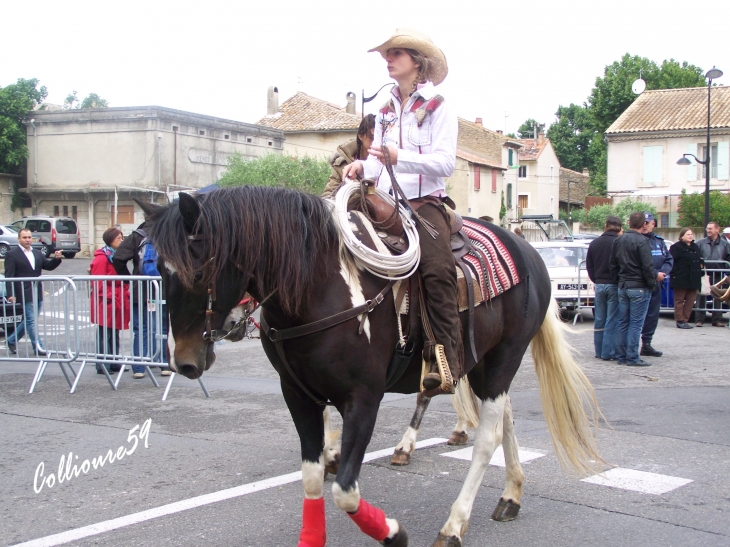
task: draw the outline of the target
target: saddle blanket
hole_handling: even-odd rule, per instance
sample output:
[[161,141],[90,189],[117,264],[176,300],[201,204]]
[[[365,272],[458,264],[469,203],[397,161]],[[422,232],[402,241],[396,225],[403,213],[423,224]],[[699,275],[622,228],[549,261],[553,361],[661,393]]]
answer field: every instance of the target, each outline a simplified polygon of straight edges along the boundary
[[[464,218],[462,231],[468,236],[472,249],[462,257],[470,276],[474,291],[474,305],[476,306],[503,293],[520,282],[520,276],[512,254],[495,232],[480,222]],[[385,254],[391,253],[376,234],[376,230],[360,211],[349,211],[349,217],[353,233],[367,246]],[[468,309],[468,295],[465,276],[461,268],[455,264],[458,292],[458,306],[460,312]],[[408,298],[404,298],[399,313],[408,314]],[[399,292],[400,281],[393,289],[395,295]]]

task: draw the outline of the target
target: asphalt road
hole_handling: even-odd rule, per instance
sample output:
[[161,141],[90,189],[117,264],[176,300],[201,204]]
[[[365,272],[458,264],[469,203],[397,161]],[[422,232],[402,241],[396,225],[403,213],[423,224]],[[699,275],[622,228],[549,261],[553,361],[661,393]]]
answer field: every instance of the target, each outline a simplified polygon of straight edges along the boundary
[[[186,546],[199,545],[277,547],[297,544],[303,490],[296,477],[286,476],[300,469],[298,439],[274,374],[257,340],[218,344],[216,364],[203,378],[213,397],[207,400],[197,383],[176,376],[167,402],[148,379],[134,380],[126,373],[116,393],[93,369],[85,371],[77,392],[71,395],[57,365],[51,365],[33,395],[27,394],[36,365],[0,360],[0,546],[47,538],[30,545]],[[609,486],[582,481],[561,470],[544,425],[531,358],[527,355],[511,389],[517,434],[522,449],[536,458],[523,463],[526,477],[521,514],[513,523],[495,523],[488,518],[504,486],[504,468],[490,466],[479,489],[464,547],[491,545],[576,546],[730,546],[730,428],[729,328],[676,329],[670,317],[661,318],[654,345],[666,353],[648,368],[635,369],[593,359],[590,315],[568,336],[597,392],[602,409],[611,426],[597,432],[603,459],[625,471],[623,481]],[[409,531],[412,546],[429,546],[446,519],[468,469],[468,460],[442,456],[462,449],[438,443],[417,451],[409,467],[392,468],[386,456],[365,463],[359,485],[364,498],[383,509]],[[396,446],[407,426],[414,407],[414,396],[390,395],[383,402],[369,452]],[[325,485],[328,546],[374,546],[333,503],[330,478]],[[59,460],[72,452],[75,465],[122,447],[123,459],[49,486],[47,477],[58,474]],[[433,400],[420,434],[421,440],[447,438],[456,416],[447,397]],[[88,259],[65,260],[58,274],[84,273]],[[150,419],[147,447],[136,428]],[[657,494],[628,488],[669,489]]]

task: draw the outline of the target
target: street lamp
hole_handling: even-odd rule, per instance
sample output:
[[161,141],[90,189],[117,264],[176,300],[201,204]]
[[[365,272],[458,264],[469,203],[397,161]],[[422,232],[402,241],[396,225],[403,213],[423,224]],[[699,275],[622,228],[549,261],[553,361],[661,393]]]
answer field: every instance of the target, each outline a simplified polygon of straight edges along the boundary
[[714,67],[705,74],[708,81],[707,110],[707,129],[705,155],[704,161],[700,160],[693,154],[685,153],[682,158],[677,161],[677,164],[685,166],[691,165],[691,161],[686,156],[690,156],[694,158],[696,162],[704,166],[705,170],[704,221],[705,230],[710,221],[710,173],[711,169],[710,142],[710,115],[711,111],[710,106],[710,96],[712,81],[722,76],[724,72]]
[[361,101],[361,115],[364,119],[364,104],[370,102],[375,99],[382,89],[388,86],[394,86],[396,82],[391,82],[385,84],[378,89],[375,94],[367,98],[365,97],[364,93],[364,89],[362,90]]

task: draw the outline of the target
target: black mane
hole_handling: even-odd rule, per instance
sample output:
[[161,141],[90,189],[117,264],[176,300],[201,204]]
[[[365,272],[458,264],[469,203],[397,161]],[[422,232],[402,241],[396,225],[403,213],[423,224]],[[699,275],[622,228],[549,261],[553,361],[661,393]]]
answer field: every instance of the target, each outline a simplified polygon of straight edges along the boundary
[[316,196],[288,189],[250,186],[221,189],[196,197],[201,212],[194,232],[205,235],[203,256],[193,256],[178,204],[172,204],[153,213],[149,219],[153,224],[150,233],[160,257],[174,269],[182,283],[189,289],[193,287],[195,275],[204,262],[215,258],[204,270],[202,284],[208,284],[221,276],[226,268],[235,265],[248,277],[252,277],[259,295],[267,295],[276,290],[277,299],[284,310],[290,313],[297,313],[313,285],[316,269],[334,244],[337,249],[339,237],[330,207],[324,200]]

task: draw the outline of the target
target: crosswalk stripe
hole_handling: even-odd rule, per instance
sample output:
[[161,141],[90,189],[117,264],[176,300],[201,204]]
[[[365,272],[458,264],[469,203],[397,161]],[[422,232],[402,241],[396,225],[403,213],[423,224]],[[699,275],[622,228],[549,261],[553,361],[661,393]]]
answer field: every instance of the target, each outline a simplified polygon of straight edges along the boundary
[[[472,460],[473,446],[458,450],[440,454],[441,456],[470,461]],[[532,450],[520,448],[518,452],[520,464],[523,464],[532,460],[545,456],[546,454]],[[500,444],[495,451],[490,461],[490,465],[502,467],[506,467],[504,456],[503,448]]]
[[690,483],[694,481],[688,479],[618,467],[606,471],[603,473],[582,479],[583,482],[627,490],[656,495],[663,494]]

